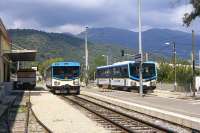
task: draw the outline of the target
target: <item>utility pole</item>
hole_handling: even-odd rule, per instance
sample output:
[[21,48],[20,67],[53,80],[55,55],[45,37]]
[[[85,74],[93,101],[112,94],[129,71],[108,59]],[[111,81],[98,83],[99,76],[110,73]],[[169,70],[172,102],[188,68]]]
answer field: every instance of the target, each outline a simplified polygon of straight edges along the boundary
[[88,31],[88,27],[84,27],[86,28],[85,31],[85,83],[87,87],[88,83],[88,44],[87,35],[88,37],[87,33]]
[[177,87],[177,85],[176,78],[177,80],[176,75],[176,45],[174,41],[173,43],[173,51],[174,65],[174,91],[176,91]]
[[146,61],[150,60],[149,59],[149,56],[147,52],[145,55]]
[[103,55],[101,56],[106,57],[106,65],[109,65],[109,56],[107,55]]
[[192,31],[192,84],[193,96],[195,96],[195,34],[193,29]]
[[112,64],[112,58],[111,47],[109,47],[108,54],[108,65]]
[[106,58],[107,62],[107,65],[109,65],[109,56],[107,54]]
[[141,0],[138,0],[138,23],[139,27],[138,25],[139,29],[139,54],[141,55],[140,66],[139,70],[140,84],[140,91],[139,89],[140,96],[143,96],[143,83],[142,78],[143,80],[142,71],[142,66],[143,60],[142,45],[142,36],[141,32],[142,28],[141,19]]
[[200,66],[200,49],[199,51],[199,68]]

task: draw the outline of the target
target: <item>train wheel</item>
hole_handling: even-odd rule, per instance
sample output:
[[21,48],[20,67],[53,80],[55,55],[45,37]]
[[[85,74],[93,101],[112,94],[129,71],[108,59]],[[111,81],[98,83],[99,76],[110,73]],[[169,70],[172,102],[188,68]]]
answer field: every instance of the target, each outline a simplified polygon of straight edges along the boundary
[[77,90],[76,95],[80,95],[80,87],[77,87]]
[[122,87],[123,92],[124,91],[128,91],[129,90],[128,87]]
[[56,94],[55,90],[52,89],[51,92],[55,95]]
[[77,90],[76,95],[80,95],[80,90]]

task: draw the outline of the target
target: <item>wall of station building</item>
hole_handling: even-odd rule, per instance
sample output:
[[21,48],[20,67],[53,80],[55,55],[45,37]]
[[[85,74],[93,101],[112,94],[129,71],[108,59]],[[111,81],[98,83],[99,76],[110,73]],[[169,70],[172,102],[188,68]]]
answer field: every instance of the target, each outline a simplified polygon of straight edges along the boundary
[[9,81],[10,77],[10,64],[9,60],[5,57],[4,56],[3,57],[4,53],[8,53],[11,52],[11,46],[6,29],[2,21],[1,20],[0,18],[0,82],[5,82]]

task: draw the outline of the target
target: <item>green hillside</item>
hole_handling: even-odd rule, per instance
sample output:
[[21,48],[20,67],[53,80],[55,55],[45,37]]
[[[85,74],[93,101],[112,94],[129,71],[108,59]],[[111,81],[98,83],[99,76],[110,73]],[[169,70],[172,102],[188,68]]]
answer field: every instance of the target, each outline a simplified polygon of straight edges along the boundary
[[[8,30],[12,43],[27,49],[34,49],[38,50],[37,58],[36,62],[40,64],[45,61],[49,59],[56,58],[62,58],[66,61],[80,61],[83,65],[84,63],[84,40],[76,37],[72,35],[57,33],[48,33],[46,32],[29,29],[12,29]],[[90,68],[93,69],[97,65],[105,65],[106,61],[106,58],[100,55],[107,55],[109,48],[113,57],[120,57],[112,60],[118,61],[122,59],[120,51],[121,51],[122,47],[118,46],[101,44],[102,45],[94,44],[89,42],[88,46],[89,48],[89,58]]]

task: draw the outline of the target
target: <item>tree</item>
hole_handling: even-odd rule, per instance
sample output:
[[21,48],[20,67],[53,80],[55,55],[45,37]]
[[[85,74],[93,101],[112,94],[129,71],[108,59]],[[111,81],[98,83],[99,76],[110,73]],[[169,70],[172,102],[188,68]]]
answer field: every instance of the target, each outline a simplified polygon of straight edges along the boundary
[[183,21],[186,26],[190,26],[191,22],[196,19],[196,18],[200,16],[200,0],[190,0],[190,4],[192,4],[193,8],[194,8],[192,12],[190,13],[185,13],[183,20]]
[[52,59],[48,59],[43,62],[42,61],[39,65],[39,69],[38,67],[40,73],[42,73],[40,74],[44,76],[44,71],[46,71],[49,66],[53,63],[61,61],[65,61],[64,60],[63,58],[50,58]]
[[96,71],[96,67],[101,66],[102,66],[106,65],[106,61],[104,57],[101,55],[96,55],[94,58],[92,65],[90,67],[89,73],[89,77],[90,79],[94,79],[94,72]]

